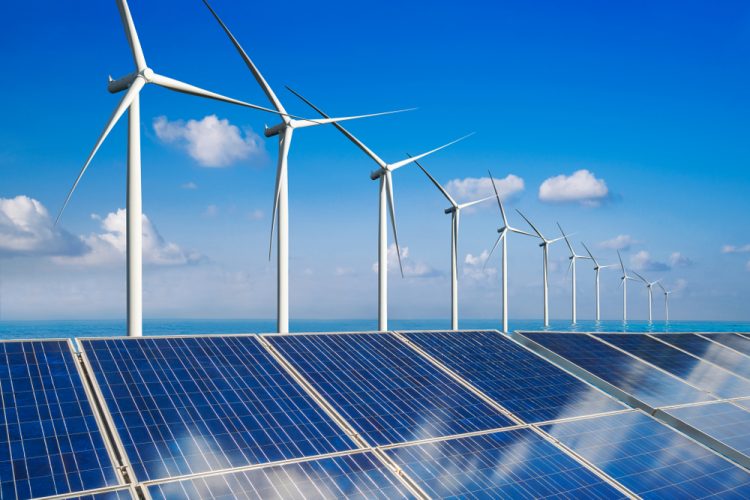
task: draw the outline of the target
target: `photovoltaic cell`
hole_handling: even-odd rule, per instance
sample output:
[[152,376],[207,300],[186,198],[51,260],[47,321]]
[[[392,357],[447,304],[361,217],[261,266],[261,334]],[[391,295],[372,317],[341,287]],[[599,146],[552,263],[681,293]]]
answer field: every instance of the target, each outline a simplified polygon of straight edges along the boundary
[[546,360],[518,345],[510,339],[495,332],[410,332],[402,334],[416,345],[457,373],[525,422],[537,422],[562,418],[581,416],[624,409],[623,405],[596,389],[582,382]]
[[750,381],[736,375],[724,369],[678,350],[649,336],[640,334],[598,334],[596,336],[682,379],[694,386],[724,398],[750,396]]
[[300,335],[296,334],[265,337],[342,415],[370,444],[382,445],[502,427],[512,425],[511,421],[390,334],[356,334]]
[[623,497],[622,493],[530,429],[526,428],[389,449],[385,452],[432,498],[611,498]]
[[632,412],[550,424],[542,427],[546,431],[632,491],[645,498],[704,498],[718,496],[725,498],[748,498],[750,494],[750,476],[748,472],[677,432],[640,412]]
[[121,339],[89,339],[80,341],[88,359],[138,480],[143,481],[353,449],[354,445],[344,433],[281,367],[253,336],[195,337]]
[[661,339],[694,355],[718,365],[743,377],[750,378],[750,357],[744,355],[732,349],[694,334],[659,334],[657,338]]
[[67,341],[50,340],[46,341],[10,341],[0,342],[0,483],[0,498],[29,498],[64,494],[120,484],[118,478],[76,365],[77,361]]
[[396,476],[379,462],[371,453],[355,453],[355,454],[269,467],[160,484],[149,487],[149,493],[154,500],[206,499],[219,500],[230,500],[241,498],[274,499],[332,498],[363,499],[380,498],[384,499],[413,497]]
[[670,409],[666,412],[744,454],[750,456],[750,412],[730,403],[719,403]]
[[527,337],[600,378],[654,407],[712,400],[711,396],[698,390],[642,361],[617,350],[586,334],[536,333],[522,333]]
[[136,498],[129,488],[114,490],[92,494],[70,497],[65,497],[65,500],[131,500]]
[[702,337],[705,337],[738,351],[743,354],[750,356],[750,339],[739,334],[731,333],[724,333],[720,334],[701,334]]

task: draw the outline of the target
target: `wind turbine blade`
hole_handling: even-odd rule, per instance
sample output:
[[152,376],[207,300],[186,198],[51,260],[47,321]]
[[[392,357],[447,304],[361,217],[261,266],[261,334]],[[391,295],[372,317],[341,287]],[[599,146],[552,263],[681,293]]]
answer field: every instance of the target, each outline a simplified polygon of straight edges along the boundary
[[421,169],[430,180],[451,204],[451,205],[457,209],[458,205],[455,201],[450,195],[430,173],[417,161],[413,162]]
[[[361,150],[378,164],[382,168],[386,168],[386,162],[383,160],[340,124],[333,121],[333,125],[346,137]],[[319,108],[307,99],[289,87],[285,87],[292,93],[325,118],[330,118],[330,116],[325,113]]]
[[573,259],[569,259],[569,265],[566,271],[565,278],[567,278],[568,274],[569,274],[573,264]]
[[281,113],[285,114],[286,112],[284,108],[270,86],[266,81],[258,69],[222,20],[206,0],[203,0],[204,3],[231,41],[260,86],[267,97],[275,108]]
[[595,266],[596,267],[600,267],[597,261],[592,254],[589,249],[584,242],[581,242],[582,245],[585,249],[592,261],[594,262]]
[[646,284],[650,283],[645,279],[645,278],[635,271],[632,271],[638,278]]
[[391,111],[368,114],[335,118],[329,118],[314,120],[308,119],[294,120],[294,128],[304,128],[312,126],[334,123],[357,119],[374,117],[387,115],[405,112],[414,110],[417,108],[404,109]]
[[535,238],[539,236],[511,227],[507,226],[509,231],[519,234],[520,234]]
[[224,102],[250,108],[275,114],[293,117],[293,115],[287,115],[278,111],[231,98],[209,91],[200,88],[162,75],[154,74],[150,79],[152,83],[174,91]]
[[621,268],[624,275],[626,275],[627,274],[625,270],[624,265],[622,260],[621,255],[619,250],[617,250],[617,253]]
[[560,237],[555,238],[551,240],[548,240],[547,242],[548,244],[552,244],[553,243],[565,239],[562,236]]
[[[280,195],[281,177],[283,173],[281,161],[278,162],[275,184],[274,197],[269,244],[269,262],[272,258],[273,239],[276,222],[276,218],[278,210],[278,206]],[[279,155],[283,154],[284,145],[280,144],[279,147]],[[283,140],[287,141],[286,137]]]
[[495,198],[495,196],[491,196],[476,200],[462,204],[459,204],[457,208],[462,209],[472,206]]
[[668,293],[664,286],[661,284],[663,283],[657,282],[658,285],[665,294],[667,294]]
[[96,153],[112,129],[133,101],[145,84],[144,78],[136,78],[131,85],[112,114],[89,155],[67,196],[55,220],[55,226],[58,223],[74,192]]
[[463,140],[475,134],[473,132],[443,145],[434,149],[416,156],[391,164],[387,168],[391,171],[395,170],[425,157],[450,146]]
[[494,252],[502,238],[506,237],[506,231],[502,231],[496,240],[488,256],[483,265],[483,271],[486,267],[489,261]]
[[117,3],[123,25],[125,29],[127,39],[133,55],[138,72],[147,68],[147,66],[137,32],[126,0],[118,0]]
[[400,252],[400,248],[398,240],[397,231],[393,191],[391,171],[386,171],[386,185],[391,223],[394,239],[397,251],[397,255],[402,279],[404,276],[403,267]]
[[576,254],[567,236],[558,221],[557,224],[570,251],[572,256],[576,257]]
[[532,228],[536,233],[538,237],[545,241],[546,241],[544,237],[536,227],[531,222],[519,209],[516,210],[521,216]]
[[488,172],[499,207],[504,224],[507,228],[509,226],[504,208],[501,200],[494,180],[494,176],[492,175],[490,170],[488,168]]

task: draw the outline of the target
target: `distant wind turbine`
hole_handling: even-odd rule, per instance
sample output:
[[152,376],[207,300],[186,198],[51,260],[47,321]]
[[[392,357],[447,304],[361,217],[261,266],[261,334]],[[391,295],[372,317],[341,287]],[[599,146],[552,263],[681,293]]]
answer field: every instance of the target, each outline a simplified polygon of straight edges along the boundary
[[279,136],[279,149],[269,248],[269,261],[271,257],[273,242],[273,236],[278,214],[277,253],[277,331],[281,333],[289,332],[289,291],[288,194],[288,157],[294,130],[324,124],[396,113],[409,110],[403,110],[337,118],[329,118],[313,120],[297,119],[287,114],[282,104],[259,70],[221,19],[206,0],[202,0],[228,37],[271,103],[281,116],[282,122],[275,126],[265,129],[265,137]]
[[615,264],[601,265],[594,257],[586,245],[582,241],[582,244],[589,255],[594,264],[595,276],[595,301],[596,317],[596,321],[600,321],[600,270],[607,268],[615,267]]
[[452,206],[445,209],[444,212],[451,215],[451,330],[458,330],[458,285],[457,268],[458,242],[460,211],[465,208],[475,205],[494,198],[494,196],[485,197],[481,199],[459,204],[454,199],[447,191],[419,162],[415,161],[415,163],[426,175],[435,186],[443,195]]
[[543,242],[538,245],[543,248],[543,305],[544,327],[549,326],[548,294],[548,268],[549,246],[553,243],[562,240],[563,236],[552,239],[545,238],[541,232],[535,227],[531,221],[518,210],[517,211],[532,228]]
[[509,232],[535,237],[532,234],[510,226],[492,174],[488,169],[488,173],[491,180],[502,218],[503,226],[497,230],[499,235],[492,248],[484,264],[485,268],[494,251],[502,239],[502,314],[503,332],[508,333],[508,294],[507,287],[508,283],[507,278],[507,240]]
[[[395,245],[401,273],[403,278],[403,270],[397,233],[394,202],[392,172],[398,169],[463,140],[474,133],[469,134],[427,152],[392,163],[386,162],[340,124],[334,122],[333,125],[347,138],[378,165],[378,169],[370,173],[371,180],[379,180],[379,219],[378,242],[378,327],[380,331],[388,331],[387,284],[387,211],[389,212]],[[293,90],[287,87],[294,94],[325,118],[329,118],[327,114],[311,102]]]
[[171,78],[157,74],[147,65],[128,5],[126,0],[116,0],[136,67],[135,71],[117,80],[109,80],[108,89],[111,94],[127,90],[124,96],[115,109],[89,155],[65,200],[55,222],[57,224],[80,181],[103,142],[127,109],[128,111],[127,200],[126,204],[127,212],[126,230],[127,250],[127,312],[129,336],[142,336],[142,201],[141,178],[140,117],[139,94],[146,84],[152,83],[174,91],[225,102],[276,114],[277,111],[223,96]]
[[579,259],[587,259],[591,258],[576,253],[566,234],[558,222],[558,226],[569,249],[570,253],[569,258],[570,262],[568,270],[571,271],[572,299],[572,323],[577,324],[577,296],[576,273],[576,261]]
[[636,280],[632,276],[628,275],[627,271],[623,263],[619,250],[617,250],[618,257],[620,264],[622,275],[620,278],[623,289],[623,322],[627,322],[627,280]]
[[665,304],[665,322],[669,322],[669,295],[674,292],[672,290],[668,290],[663,286],[661,282],[658,282],[658,285],[661,289],[663,291]]
[[660,282],[660,279],[652,282],[647,281],[644,277],[637,273],[638,272],[632,271],[646,286],[648,291],[648,302],[649,308],[648,306],[649,316],[649,323],[653,322],[652,321],[652,307],[653,303],[652,296],[652,286]]

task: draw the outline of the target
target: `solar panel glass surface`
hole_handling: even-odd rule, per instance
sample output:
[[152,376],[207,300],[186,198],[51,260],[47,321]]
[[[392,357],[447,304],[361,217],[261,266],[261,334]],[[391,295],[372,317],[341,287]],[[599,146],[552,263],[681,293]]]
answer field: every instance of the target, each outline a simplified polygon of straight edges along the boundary
[[720,403],[685,407],[666,410],[667,412],[701,431],[746,455],[750,456],[750,412],[731,403]]
[[535,422],[593,414],[624,409],[623,405],[598,390],[574,377],[541,357],[518,345],[509,338],[496,332],[479,331],[475,332],[406,332],[402,335],[452,370],[525,422]]
[[503,427],[514,423],[393,336],[389,334],[352,334],[300,335],[296,334],[265,337],[336,409],[370,444],[381,445]]
[[81,342],[138,480],[150,480],[353,449],[354,445],[345,434],[283,369],[253,336],[191,337],[122,339],[88,339]]
[[119,484],[119,480],[79,373],[76,359],[67,341],[0,341],[0,498],[28,498],[63,494]]
[[235,472],[160,484],[149,487],[149,493],[154,500],[204,499],[229,500],[240,498],[275,499],[332,498],[362,499],[379,498],[384,499],[413,497],[396,476],[370,453],[355,453],[355,454]]
[[92,494],[69,497],[65,497],[65,500],[131,500],[137,497],[132,494],[131,490],[127,489],[120,489]]
[[732,349],[694,334],[659,334],[658,338],[667,342],[694,355],[711,362],[746,378],[750,378],[750,357],[742,354]]
[[432,498],[612,498],[623,497],[621,493],[590,470],[541,437],[530,429],[526,428],[387,449],[386,453]]
[[701,336],[722,344],[746,355],[750,355],[750,339],[742,335],[733,333],[718,333],[716,334],[701,334]]
[[635,493],[645,498],[747,498],[750,494],[750,473],[665,425],[639,412],[632,412],[544,425],[543,429]]

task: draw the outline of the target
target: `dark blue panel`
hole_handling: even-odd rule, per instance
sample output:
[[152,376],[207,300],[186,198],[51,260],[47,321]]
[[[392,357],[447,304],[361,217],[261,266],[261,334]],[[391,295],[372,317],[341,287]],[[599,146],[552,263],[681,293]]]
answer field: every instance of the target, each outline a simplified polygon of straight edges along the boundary
[[750,381],[736,375],[715,365],[680,351],[649,336],[641,334],[602,334],[596,336],[684,380],[694,386],[724,398],[750,396]]
[[611,498],[624,497],[621,493],[585,467],[531,430],[527,428],[390,449],[385,452],[433,498]]
[[701,334],[702,337],[706,337],[714,341],[727,346],[746,355],[750,355],[750,338],[745,337],[745,336],[733,333],[720,333],[715,334]]
[[160,484],[149,488],[149,492],[154,500],[207,499],[233,500],[239,498],[269,499],[274,498],[286,499],[309,498],[349,498],[370,499],[411,498],[412,496],[395,475],[385,467],[371,453],[357,453],[349,455],[257,469]]
[[549,362],[525,349],[503,335],[493,332],[409,332],[404,334],[408,339],[526,422],[537,422],[562,418],[580,416],[623,409],[622,405],[598,390],[582,382]]
[[704,498],[716,495],[723,497],[750,498],[750,476],[748,472],[677,432],[640,412],[632,412],[551,424],[541,427],[546,431],[632,491],[646,498]]
[[686,407],[668,410],[667,412],[703,432],[742,453],[750,456],[750,412],[728,402]]
[[0,498],[27,498],[63,494],[119,484],[118,479],[76,365],[77,361],[67,341],[7,341],[0,344]]
[[654,407],[712,400],[711,396],[694,388],[675,378],[635,358],[617,350],[585,334],[524,333],[523,335],[624,391]]
[[693,334],[658,334],[659,338],[694,355],[716,364],[722,367],[746,378],[750,378],[750,357],[747,356],[725,346]]
[[124,446],[139,480],[149,480],[352,449],[354,445],[339,428],[265,350],[254,336],[207,337],[119,339],[89,339],[82,343]]
[[132,492],[128,489],[120,489],[116,490],[93,494],[88,495],[84,495],[73,497],[66,497],[66,500],[131,500],[137,498],[130,493]]
[[502,427],[512,425],[511,421],[390,334],[332,334],[328,335],[290,335],[266,337],[315,387],[369,443],[381,445]]

